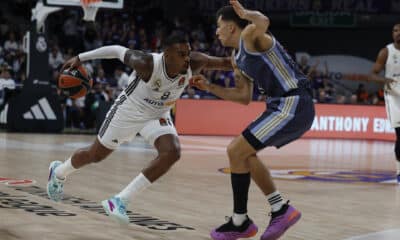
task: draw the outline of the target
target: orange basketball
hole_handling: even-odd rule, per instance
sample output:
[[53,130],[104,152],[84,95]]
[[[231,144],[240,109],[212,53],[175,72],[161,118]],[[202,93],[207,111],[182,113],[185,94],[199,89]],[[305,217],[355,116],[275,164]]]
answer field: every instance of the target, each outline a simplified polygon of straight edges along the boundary
[[85,96],[90,89],[93,85],[93,80],[88,72],[81,64],[78,68],[66,69],[60,74],[58,83],[58,87],[67,95],[71,98],[74,99]]

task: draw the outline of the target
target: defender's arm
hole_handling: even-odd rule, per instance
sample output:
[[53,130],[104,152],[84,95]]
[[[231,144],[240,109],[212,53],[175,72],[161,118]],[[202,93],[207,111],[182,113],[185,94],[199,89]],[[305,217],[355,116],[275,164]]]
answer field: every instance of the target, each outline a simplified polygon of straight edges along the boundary
[[209,70],[224,70],[228,71],[233,69],[231,62],[229,57],[218,57],[210,56],[200,52],[191,52],[190,57],[192,71],[196,74],[197,73],[204,69]]

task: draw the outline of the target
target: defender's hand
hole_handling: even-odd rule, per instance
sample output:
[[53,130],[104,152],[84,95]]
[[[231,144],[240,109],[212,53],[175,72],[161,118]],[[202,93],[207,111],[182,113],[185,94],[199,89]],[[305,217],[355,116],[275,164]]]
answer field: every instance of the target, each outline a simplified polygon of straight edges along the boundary
[[230,0],[230,4],[231,4],[233,8],[240,18],[245,19],[246,13],[247,15],[247,10],[240,4],[238,0]]
[[76,56],[66,61],[62,67],[60,71],[61,72],[63,72],[65,69],[70,68],[76,68],[80,66],[81,64],[80,60],[78,56]]
[[206,78],[202,75],[194,75],[189,81],[189,85],[195,87],[200,90],[204,91],[208,91],[209,89],[209,83]]
[[237,65],[235,57],[235,52],[237,51],[232,51],[231,56],[231,63],[234,69],[237,68]]

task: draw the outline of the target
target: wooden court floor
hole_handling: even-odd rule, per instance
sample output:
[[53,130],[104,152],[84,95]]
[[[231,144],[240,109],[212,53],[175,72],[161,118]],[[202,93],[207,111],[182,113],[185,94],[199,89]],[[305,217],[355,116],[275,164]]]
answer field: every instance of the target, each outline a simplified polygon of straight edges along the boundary
[[[0,138],[0,240],[151,240],[155,239],[176,240],[209,239],[209,230],[224,222],[224,217],[232,213],[232,201],[230,179],[226,169],[228,165],[225,149],[231,137],[213,137],[181,136],[182,158],[166,175],[144,192],[128,206],[131,223],[126,227],[122,227],[107,218],[98,203],[118,192],[131,181],[157,153],[140,138],[122,147],[101,163],[88,166],[70,175],[65,185],[65,200],[59,204],[48,200],[45,188],[48,176],[48,164],[55,159],[64,160],[77,148],[89,145],[95,136],[69,135],[20,134],[1,133]],[[261,152],[260,157],[271,169],[279,189],[285,199],[289,199],[303,214],[301,221],[288,231],[281,239],[292,240],[389,240],[400,239],[400,188],[394,181],[395,162],[393,158],[393,143],[384,142],[303,139],[278,150],[270,148]],[[253,183],[250,190],[249,214],[261,230],[254,239],[258,239],[268,222],[269,207],[265,198]]]

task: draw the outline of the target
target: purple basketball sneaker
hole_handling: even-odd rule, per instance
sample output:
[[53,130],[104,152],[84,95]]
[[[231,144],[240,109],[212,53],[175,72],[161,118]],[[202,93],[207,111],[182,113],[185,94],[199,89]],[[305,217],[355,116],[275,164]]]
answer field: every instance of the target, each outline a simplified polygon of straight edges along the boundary
[[261,237],[261,240],[274,240],[278,239],[284,234],[286,230],[296,223],[301,217],[301,213],[293,207],[287,203],[282,206],[283,207],[279,211],[271,213],[271,219],[269,225]]
[[258,228],[249,217],[241,226],[235,226],[233,223],[232,217],[230,217],[228,221],[228,222],[213,230],[210,234],[212,239],[217,240],[235,240],[241,238],[247,238],[255,236],[257,234]]

